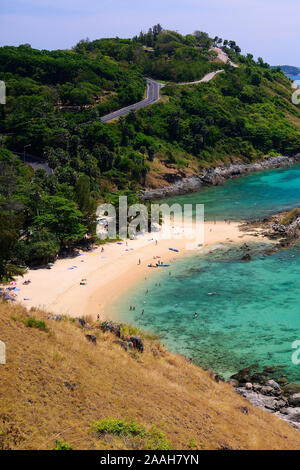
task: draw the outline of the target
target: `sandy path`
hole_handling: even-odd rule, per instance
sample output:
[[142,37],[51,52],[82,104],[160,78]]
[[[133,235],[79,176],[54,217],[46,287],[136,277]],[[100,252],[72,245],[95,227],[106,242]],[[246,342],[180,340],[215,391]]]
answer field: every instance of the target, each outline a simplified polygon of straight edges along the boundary
[[[31,270],[22,278],[17,279],[18,296],[17,300],[27,307],[38,307],[56,314],[66,314],[71,316],[94,315],[101,314],[101,318],[110,318],[113,303],[130,288],[140,282],[152,273],[157,272],[157,268],[149,268],[147,264],[156,263],[152,256],[159,256],[164,263],[170,263],[179,256],[194,253],[186,248],[186,239],[159,240],[157,245],[151,235],[140,236],[137,240],[129,240],[120,244],[114,243],[104,245],[104,252],[98,247],[88,252],[82,252],[79,257],[58,260],[51,270],[45,269]],[[258,238],[240,231],[237,223],[226,224],[222,222],[204,224],[205,239],[203,248],[198,248],[198,251],[219,243],[227,243],[241,241],[258,240]],[[80,282],[82,278],[87,278],[87,285],[81,286]],[[179,253],[171,252],[168,247],[179,249]],[[31,284],[24,286],[23,281],[31,279]],[[140,259],[142,265],[137,265]]]

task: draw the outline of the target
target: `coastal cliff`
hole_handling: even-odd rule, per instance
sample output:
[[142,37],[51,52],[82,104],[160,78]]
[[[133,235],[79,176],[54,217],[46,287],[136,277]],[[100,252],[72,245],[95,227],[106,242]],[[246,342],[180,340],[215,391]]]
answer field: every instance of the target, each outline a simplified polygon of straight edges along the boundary
[[270,157],[260,161],[247,164],[248,163],[236,163],[226,166],[220,166],[203,170],[203,172],[198,175],[193,175],[186,178],[178,177],[177,181],[166,186],[156,188],[143,190],[140,194],[140,199],[143,201],[157,199],[190,193],[198,191],[203,187],[220,185],[224,184],[226,180],[244,175],[256,171],[279,168],[288,166],[300,161],[300,153],[293,156],[284,156]]

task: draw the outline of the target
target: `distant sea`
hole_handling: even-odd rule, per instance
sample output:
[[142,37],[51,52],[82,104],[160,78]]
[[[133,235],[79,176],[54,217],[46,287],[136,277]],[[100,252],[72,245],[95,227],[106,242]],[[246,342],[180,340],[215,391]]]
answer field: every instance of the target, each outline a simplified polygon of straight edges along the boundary
[[287,74],[288,78],[289,78],[294,81],[297,85],[299,88],[300,86],[300,75],[293,75]]

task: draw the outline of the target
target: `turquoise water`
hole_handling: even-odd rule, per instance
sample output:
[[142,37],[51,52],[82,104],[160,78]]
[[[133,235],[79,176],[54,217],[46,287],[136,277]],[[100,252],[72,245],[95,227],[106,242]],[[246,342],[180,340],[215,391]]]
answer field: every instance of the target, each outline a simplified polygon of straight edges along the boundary
[[291,75],[287,74],[288,77],[296,83],[299,88],[300,86],[300,75]]
[[177,197],[165,199],[164,202],[169,204],[178,203],[183,204],[200,203],[205,205],[205,218],[208,220],[221,220],[228,219],[240,221],[261,218],[282,210],[289,209],[294,207],[300,205],[300,165],[298,164],[292,167],[280,169],[256,172],[246,176],[229,180],[225,185],[207,188],[199,192]]
[[[300,284],[300,245],[277,253],[271,256],[266,254],[269,244],[251,243],[252,262],[246,263],[241,261],[243,251],[239,245],[221,246],[206,254],[195,254],[172,263],[171,270],[160,271],[144,281],[119,302],[118,311],[122,321],[126,321],[162,335],[162,341],[170,350],[191,357],[204,368],[210,368],[227,378],[241,368],[257,363],[261,366],[271,365],[277,367],[277,376],[286,376],[290,382],[300,382],[300,367],[292,364],[292,343],[300,338],[300,311],[299,306]],[[195,194],[174,198],[173,202],[204,202],[207,218],[248,219],[300,204],[300,166],[286,169],[261,172],[229,182],[226,186],[210,188]],[[135,312],[128,311],[131,304],[136,306]],[[193,318],[196,311],[199,318]]]

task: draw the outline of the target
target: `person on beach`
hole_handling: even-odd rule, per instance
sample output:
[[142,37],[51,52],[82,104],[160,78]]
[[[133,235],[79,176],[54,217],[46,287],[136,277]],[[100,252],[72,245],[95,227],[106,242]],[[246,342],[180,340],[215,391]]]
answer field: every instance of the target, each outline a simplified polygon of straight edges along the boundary
[[132,311],[132,306],[130,304],[130,309],[128,310]]
[[135,306],[133,306],[133,311],[135,311]]
[[139,259],[138,264],[139,265],[141,265],[141,259]]
[[144,308],[141,313],[143,316],[144,314]]
[[155,243],[156,247],[158,245],[158,241],[156,239]]
[[104,251],[104,247],[101,248],[101,253],[105,252]]

